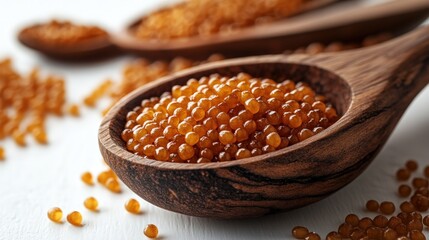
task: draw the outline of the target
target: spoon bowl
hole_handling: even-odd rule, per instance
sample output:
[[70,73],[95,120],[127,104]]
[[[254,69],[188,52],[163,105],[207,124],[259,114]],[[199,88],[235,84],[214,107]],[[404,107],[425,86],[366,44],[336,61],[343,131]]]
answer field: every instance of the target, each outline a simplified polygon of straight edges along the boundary
[[[228,57],[239,57],[252,55],[275,54],[305,46],[315,42],[329,43],[336,41],[352,41],[383,32],[390,32],[396,34],[400,34],[417,26],[429,16],[429,1],[425,0],[391,1],[373,6],[359,7],[346,1],[340,9],[334,9],[343,3],[331,4],[340,1],[323,1],[316,1],[302,10],[307,13],[282,20],[236,30],[231,32],[214,34],[209,36],[199,36],[187,38],[167,40],[149,39],[140,39],[135,36],[136,28],[145,18],[132,22],[122,33],[112,36],[112,41],[122,49],[138,55],[156,59],[168,59],[180,56],[196,59],[205,57],[215,52]],[[330,12],[320,11],[311,11],[330,4],[333,8]]]
[[[192,216],[219,218],[239,218],[254,217],[304,206],[322,199],[348,184],[363,172],[384,145],[405,110],[412,100],[429,82],[429,27],[423,27],[399,38],[380,45],[365,49],[312,56],[304,55],[276,55],[235,59],[200,66],[166,77],[142,87],[125,97],[113,107],[101,124],[99,132],[99,143],[101,152],[106,162],[117,174],[122,181],[142,198],[162,208]],[[195,164],[162,162],[144,158],[127,151],[121,135],[126,119],[126,114],[144,99],[160,95],[165,91],[169,91],[173,85],[184,84],[189,78],[197,78],[214,73],[231,76],[245,71],[255,77],[266,77],[281,81],[287,79],[307,82],[319,93],[324,94],[334,105],[342,117],[334,124],[318,134],[292,146],[259,156],[227,162]]]

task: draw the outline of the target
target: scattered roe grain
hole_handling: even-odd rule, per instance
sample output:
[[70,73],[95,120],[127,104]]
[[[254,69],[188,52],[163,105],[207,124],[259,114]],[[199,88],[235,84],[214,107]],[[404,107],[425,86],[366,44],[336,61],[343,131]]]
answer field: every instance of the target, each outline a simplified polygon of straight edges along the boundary
[[47,215],[50,220],[57,223],[60,223],[62,219],[63,213],[61,209],[57,207],[55,207],[49,210],[48,211]]
[[130,199],[126,202],[124,206],[125,206],[125,208],[129,213],[136,214],[140,214],[141,210],[140,212],[140,203],[136,200],[132,198]]
[[89,210],[93,211],[97,211],[98,207],[98,200],[96,198],[92,197],[88,197],[84,202],[84,206]]
[[152,224],[148,224],[145,228],[144,231],[144,235],[147,236],[147,237],[152,239],[157,238],[158,234],[158,229],[156,225]]
[[82,223],[83,219],[81,213],[77,211],[74,211],[70,213],[67,216],[67,221],[71,224],[75,226],[82,226]]
[[107,37],[108,33],[96,26],[88,26],[75,24],[68,21],[52,20],[50,22],[41,24],[34,25],[26,28],[22,30],[21,35],[29,42],[40,45],[49,46],[65,46],[83,42],[94,39]]
[[[419,182],[419,184],[413,184],[413,190],[410,186],[400,183],[412,177],[412,174],[417,174],[418,166],[417,161],[411,160],[406,163],[404,167],[399,170],[400,175],[397,179],[399,183],[399,196],[403,198],[410,198],[401,203],[399,207],[400,211],[397,215],[389,216],[395,212],[396,208],[394,203],[389,201],[385,201],[380,204],[374,200],[369,200],[366,205],[367,209],[372,212],[382,212],[373,218],[365,217],[360,218],[354,214],[347,215],[344,222],[339,226],[337,231],[330,232],[326,237],[327,240],[340,240],[344,239],[359,240],[373,239],[388,240],[425,240],[427,236],[423,233],[429,226],[429,216],[423,216],[422,214],[427,212],[429,208],[429,189],[423,178],[419,177],[413,177],[411,182]],[[307,228],[299,226],[292,229],[292,236],[297,239],[309,239],[309,233]],[[422,174],[426,174],[427,166]]]
[[5,150],[1,145],[0,148],[0,161],[7,159],[6,158],[6,154]]
[[318,95],[306,83],[287,80],[279,83],[273,80],[255,78],[245,73],[241,73],[233,77],[226,77],[215,74],[198,79],[190,79],[185,86],[172,86],[171,92],[165,92],[160,98],[156,97],[142,101],[141,105],[128,113],[125,128],[122,133],[122,139],[126,142],[128,150],[144,157],[164,161],[187,163],[218,162],[246,158],[277,150],[297,143],[316,134],[332,125],[338,118],[337,112],[324,96]]
[[26,146],[26,141],[27,135],[32,135],[38,144],[44,144],[48,142],[45,124],[46,119],[50,115],[62,116],[65,103],[65,86],[64,79],[56,76],[50,76],[42,77],[37,68],[33,69],[29,74],[23,75],[15,70],[10,59],[0,60],[0,132],[0,140],[10,136],[18,146]]

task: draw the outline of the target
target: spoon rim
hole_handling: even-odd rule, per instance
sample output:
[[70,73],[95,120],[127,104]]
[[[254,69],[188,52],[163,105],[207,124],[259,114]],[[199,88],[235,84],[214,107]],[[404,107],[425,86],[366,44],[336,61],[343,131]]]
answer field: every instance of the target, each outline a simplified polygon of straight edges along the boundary
[[[349,123],[344,119],[349,115],[353,102],[353,92],[350,83],[335,73],[316,64],[311,65],[299,60],[297,61],[290,60],[290,57],[282,55],[266,55],[255,57],[253,56],[249,57],[230,59],[217,62],[204,64],[196,67],[163,77],[153,82],[147,84],[133,91],[124,97],[112,107],[101,123],[99,130],[99,144],[106,150],[122,159],[141,165],[155,167],[158,169],[173,170],[194,170],[215,169],[246,165],[264,161],[268,159],[292,153],[327,138],[347,125]],[[334,75],[339,80],[345,83],[351,96],[348,101],[344,112],[336,122],[319,133],[305,140],[284,148],[276,150],[272,152],[246,158],[223,162],[197,163],[180,163],[166,162],[142,157],[127,150],[124,146],[117,143],[113,138],[117,138],[123,142],[120,136],[114,136],[113,126],[112,122],[117,120],[123,116],[119,114],[122,109],[126,107],[129,103],[144,94],[155,88],[179,78],[190,76],[200,72],[223,68],[244,65],[257,65],[261,63],[270,64],[291,64],[314,68]],[[297,54],[296,56],[308,56],[303,54]],[[322,55],[333,55],[331,54],[319,54]],[[258,62],[254,61],[258,58]]]

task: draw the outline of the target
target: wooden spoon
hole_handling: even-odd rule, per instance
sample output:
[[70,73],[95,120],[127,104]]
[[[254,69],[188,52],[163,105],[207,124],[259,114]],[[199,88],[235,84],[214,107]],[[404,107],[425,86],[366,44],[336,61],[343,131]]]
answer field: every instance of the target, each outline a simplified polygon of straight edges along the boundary
[[[115,171],[123,182],[141,197],[158,206],[176,212],[194,216],[220,218],[241,218],[258,216],[274,212],[298,208],[323,199],[346,185],[354,179],[366,168],[381,149],[409,104],[413,99],[429,82],[429,26],[415,30],[411,33],[381,45],[365,49],[312,56],[304,55],[294,55],[288,56],[276,55],[235,59],[204,65],[166,77],[146,85],[123,98],[108,114],[102,123],[99,132],[99,141],[101,152],[109,166]],[[170,90],[173,85],[184,84],[191,78],[198,78],[215,73],[231,76],[245,71],[255,77],[270,78],[277,80],[290,79],[307,82],[318,92],[326,96],[335,106],[341,117],[334,125],[312,137],[289,147],[255,157],[227,162],[195,164],[162,162],[143,158],[126,150],[121,134],[125,124],[127,113],[144,100]]]
[[30,26],[23,29],[18,33],[18,39],[22,44],[47,56],[59,59],[76,60],[91,59],[108,56],[118,52],[116,46],[112,43],[108,34],[90,38],[72,43],[64,44],[60,43],[54,44],[47,44],[31,34],[27,31],[33,28],[38,28],[41,24],[35,24],[37,25]]
[[121,34],[112,36],[112,41],[121,48],[130,52],[152,58],[172,58],[179,56],[194,58],[203,58],[213,53],[220,53],[228,57],[244,56],[277,53],[281,53],[286,50],[299,48],[314,42],[320,42],[327,43],[335,41],[350,41],[363,38],[370,35],[382,32],[404,32],[418,25],[429,16],[429,0],[397,0],[373,6],[365,7],[358,7],[352,4],[338,10],[329,12],[324,11],[320,12],[316,11],[284,20],[239,30],[225,34],[218,34],[206,37],[196,37],[185,39],[163,41],[138,39],[134,33],[139,24],[144,18],[134,22]]

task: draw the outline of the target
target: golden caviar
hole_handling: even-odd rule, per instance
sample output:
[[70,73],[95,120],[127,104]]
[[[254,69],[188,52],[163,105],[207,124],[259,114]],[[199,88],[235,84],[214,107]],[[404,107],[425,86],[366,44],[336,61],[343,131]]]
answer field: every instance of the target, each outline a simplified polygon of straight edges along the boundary
[[132,198],[128,200],[125,204],[125,206],[124,204],[126,210],[130,213],[135,214],[139,214],[140,212],[140,203],[136,200]]
[[152,239],[157,238],[158,234],[158,229],[156,225],[152,224],[148,224],[145,228],[144,231],[144,235],[147,237]]
[[16,144],[23,147],[27,145],[27,135],[33,136],[36,141],[41,144],[45,144],[49,141],[46,133],[45,122],[47,117],[51,115],[62,116],[65,103],[65,86],[64,79],[56,76],[41,76],[40,71],[36,68],[32,70],[29,74],[23,74],[14,69],[10,59],[0,60],[0,79],[2,80],[0,84],[0,140],[10,136],[14,140]]
[[117,179],[116,179],[112,177],[111,177],[109,178],[108,178],[105,185],[107,189],[108,189],[112,192],[116,193],[120,193],[121,191],[121,187]]
[[78,105],[76,104],[70,104],[72,105],[68,106],[68,110],[67,108],[69,114],[76,117],[80,116],[80,110]]
[[67,215],[67,221],[71,224],[75,226],[82,226],[83,217],[82,217],[81,213],[77,211],[74,211],[72,212]]
[[4,148],[0,146],[0,161],[3,160],[5,160],[6,156],[6,153]]
[[62,219],[63,213],[61,209],[57,207],[56,207],[49,209],[47,214],[49,219],[54,222],[59,223],[63,220]]
[[98,201],[97,199],[93,197],[90,197],[86,199],[85,198],[84,205],[88,210],[95,211],[98,209]]
[[190,79],[185,86],[173,86],[170,92],[165,92],[159,97],[154,97],[142,101],[140,105],[127,114],[127,121],[121,136],[125,142],[128,150],[141,156],[161,161],[194,163],[203,162],[220,162],[246,158],[277,150],[307,139],[333,124],[338,118],[336,111],[329,103],[321,101],[324,97],[316,94],[307,84],[302,82],[298,83],[288,80],[279,83],[270,79],[262,79],[254,78],[244,72],[232,77],[224,77],[216,74],[198,79]]
[[89,185],[93,185],[94,183],[93,177],[91,173],[89,172],[84,172],[83,174],[82,172],[81,179],[85,184]]

